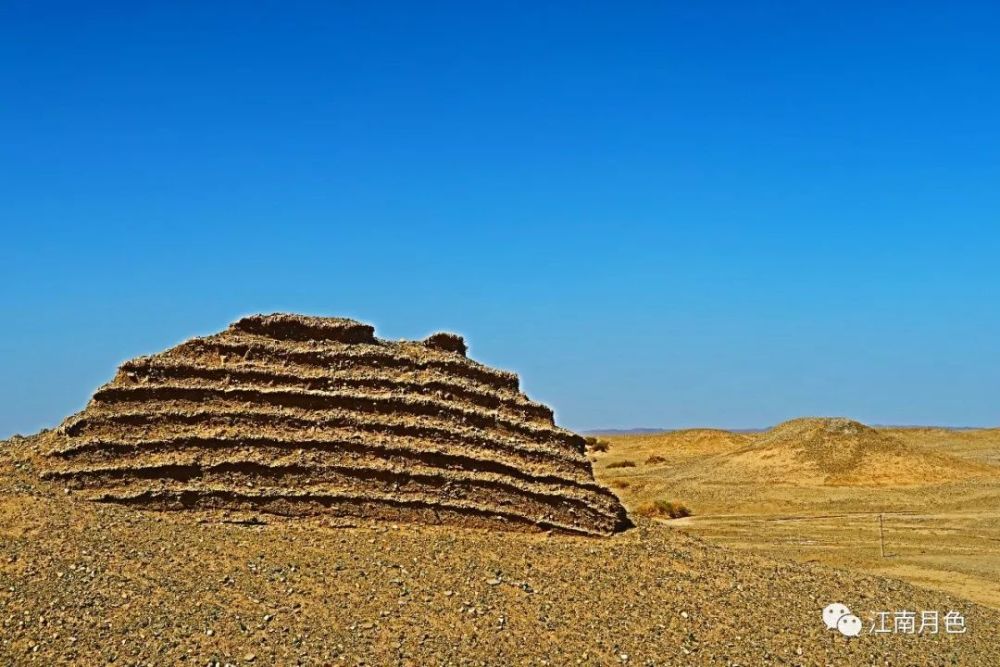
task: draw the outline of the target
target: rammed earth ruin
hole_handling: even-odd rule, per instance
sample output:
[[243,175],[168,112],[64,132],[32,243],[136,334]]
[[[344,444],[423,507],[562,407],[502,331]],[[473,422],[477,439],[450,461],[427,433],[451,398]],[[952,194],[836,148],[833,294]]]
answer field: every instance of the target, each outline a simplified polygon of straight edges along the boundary
[[61,424],[43,474],[88,499],[162,510],[197,510],[416,522],[609,535],[630,525],[624,507],[610,491],[595,482],[582,437],[554,425],[552,409],[528,399],[520,390],[517,376],[467,359],[464,339],[454,334],[436,334],[423,341],[387,341],[376,338],[372,326],[348,319],[278,314],[244,317],[219,334],[195,338],[163,352],[124,362],[111,382],[98,389],[87,407]]

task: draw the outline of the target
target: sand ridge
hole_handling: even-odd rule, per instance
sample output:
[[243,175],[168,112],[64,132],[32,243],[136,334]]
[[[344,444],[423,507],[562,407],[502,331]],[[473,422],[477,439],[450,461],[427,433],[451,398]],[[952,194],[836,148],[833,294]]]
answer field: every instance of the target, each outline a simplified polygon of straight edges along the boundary
[[720,459],[705,460],[704,465],[715,468],[713,475],[768,477],[781,484],[814,483],[849,486],[910,485],[936,483],[995,474],[993,469],[950,456],[928,452],[911,446],[894,436],[847,418],[801,418],[785,422],[765,432],[752,436],[747,446]]
[[607,451],[591,450],[597,479],[613,487],[634,514],[666,502],[687,507],[694,515],[669,522],[725,546],[902,579],[1000,608],[1000,558],[996,548],[1000,535],[1000,462],[997,458],[1000,429],[952,430],[940,428],[869,427],[844,418],[810,418],[790,421],[765,433],[735,434],[706,430],[652,434],[614,436],[607,439]]

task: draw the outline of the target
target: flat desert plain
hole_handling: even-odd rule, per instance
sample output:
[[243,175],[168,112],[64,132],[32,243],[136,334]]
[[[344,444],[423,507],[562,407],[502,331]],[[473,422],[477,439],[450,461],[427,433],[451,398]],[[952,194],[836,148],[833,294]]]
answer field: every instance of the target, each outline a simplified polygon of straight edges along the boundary
[[[646,514],[715,543],[769,556],[895,578],[1000,609],[1000,429],[952,430],[937,428],[872,428],[847,419],[799,419],[758,434],[705,429],[605,437],[591,452],[597,478],[616,491],[632,512]],[[692,516],[670,519],[668,511],[685,507]]]

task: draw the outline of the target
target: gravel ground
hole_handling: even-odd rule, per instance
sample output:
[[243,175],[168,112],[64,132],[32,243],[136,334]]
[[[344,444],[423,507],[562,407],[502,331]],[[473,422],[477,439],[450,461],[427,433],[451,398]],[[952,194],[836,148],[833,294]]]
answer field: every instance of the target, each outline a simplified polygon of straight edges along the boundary
[[[223,514],[147,512],[82,502],[59,487],[39,482],[29,455],[31,440],[18,438],[0,444],[0,665],[151,665],[592,665],[1000,665],[1000,613],[947,595],[918,589],[896,581],[765,559],[716,547],[659,524],[646,522],[611,539],[383,524],[334,527],[314,520],[279,520],[263,516],[264,525],[225,524]],[[956,610],[965,615],[968,631],[962,635],[871,635],[848,639],[823,627],[820,610],[832,601],[844,602],[865,620],[878,610]]]

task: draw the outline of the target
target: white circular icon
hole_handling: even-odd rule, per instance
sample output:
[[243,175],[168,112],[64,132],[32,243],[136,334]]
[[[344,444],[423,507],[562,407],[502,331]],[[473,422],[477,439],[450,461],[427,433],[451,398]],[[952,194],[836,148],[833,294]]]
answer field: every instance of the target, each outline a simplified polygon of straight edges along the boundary
[[850,614],[841,616],[837,623],[836,627],[844,636],[851,637],[856,637],[860,635],[862,630],[862,622],[857,616]]
[[824,622],[828,629],[836,629],[838,626],[838,622],[841,617],[851,614],[851,610],[841,603],[833,603],[824,608],[822,613]]

